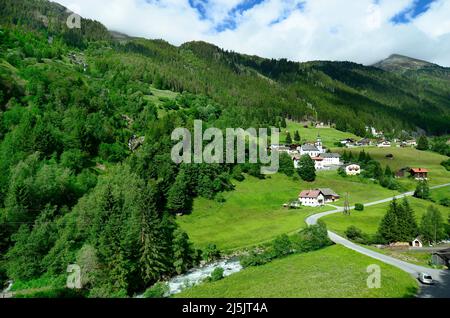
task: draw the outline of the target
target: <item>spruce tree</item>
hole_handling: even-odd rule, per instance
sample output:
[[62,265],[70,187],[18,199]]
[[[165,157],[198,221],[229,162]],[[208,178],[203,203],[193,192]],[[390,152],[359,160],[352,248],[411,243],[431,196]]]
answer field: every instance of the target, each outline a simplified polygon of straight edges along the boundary
[[419,141],[418,139],[417,149],[420,150],[424,151],[429,149],[429,144],[428,139],[425,135],[421,135],[423,136],[420,136]]
[[419,181],[419,182],[414,193],[414,197],[422,199],[427,200],[430,198],[430,190],[427,181]]
[[394,199],[390,204],[388,210],[386,214],[383,218],[380,224],[378,232],[383,239],[388,243],[396,242],[398,240],[399,234],[397,214],[398,212],[398,202]]
[[298,130],[296,130],[294,134],[294,141],[299,143],[301,140],[301,138]]
[[315,163],[309,155],[305,155],[300,158],[298,173],[302,180],[309,182],[311,182],[315,181],[316,177]]
[[415,213],[410,204],[408,199],[406,197],[403,199],[402,206],[402,211],[403,215],[399,221],[401,221],[400,226],[401,227],[403,232],[404,232],[404,240],[406,241],[410,241],[417,237],[419,233],[419,228],[416,220]]
[[393,176],[393,174],[391,169],[388,164],[385,169],[384,176],[387,178],[392,178]]
[[420,230],[422,235],[425,240],[431,243],[435,243],[439,242],[445,238],[446,236],[444,224],[441,212],[437,208],[430,206],[427,210],[426,214],[422,218]]
[[162,224],[162,219],[158,210],[157,211],[156,194],[153,187],[148,186],[144,193],[144,197],[141,203],[141,247],[140,251],[141,255],[139,261],[142,278],[146,284],[154,283],[164,274],[170,271],[169,259],[170,254],[169,249],[169,243]]
[[288,132],[286,136],[286,142],[288,145],[292,144],[292,138],[290,133]]
[[190,242],[189,243],[189,238],[187,234],[183,231],[181,229],[177,228],[174,233],[174,238],[172,243],[173,251],[173,264],[177,273],[177,274],[181,274],[185,272],[194,265],[194,251]]

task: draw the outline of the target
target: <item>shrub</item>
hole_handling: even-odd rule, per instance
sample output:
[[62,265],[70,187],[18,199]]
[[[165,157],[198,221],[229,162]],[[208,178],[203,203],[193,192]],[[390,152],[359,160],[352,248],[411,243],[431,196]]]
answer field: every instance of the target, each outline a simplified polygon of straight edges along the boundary
[[346,237],[351,240],[356,240],[354,239],[362,238],[363,234],[361,230],[358,228],[354,226],[349,226],[345,232]]
[[224,196],[222,195],[224,194],[219,193],[217,195],[216,193],[215,200],[215,201],[219,203],[223,203],[227,201],[226,200]]
[[447,160],[442,162],[441,165],[446,168],[446,170],[450,171],[450,159]]
[[221,255],[221,253],[220,251],[215,244],[209,244],[203,251],[202,256],[203,254],[203,259],[208,262],[210,262],[219,259]]
[[443,198],[445,199],[441,199],[439,202],[439,204],[447,207],[450,207],[450,198]]
[[169,288],[167,284],[165,283],[159,282],[154,285],[146,290],[144,294],[144,297],[147,298],[164,298],[168,293],[169,292]]
[[212,273],[211,272],[210,281],[213,282],[218,281],[224,278],[224,269],[220,267],[217,268],[216,267]]
[[245,256],[241,257],[240,261],[241,265],[245,268],[253,266],[260,266],[268,263],[272,260],[272,256],[267,252],[259,253],[252,251],[250,254]]
[[372,241],[370,237],[366,234],[364,233],[358,228],[354,226],[349,226],[345,232],[345,234],[347,237],[349,239],[357,243],[364,244],[368,244]]
[[274,255],[275,258],[279,258],[288,255],[292,253],[292,243],[289,238],[286,234],[285,234],[276,238],[272,243],[272,247]]
[[317,250],[332,244],[332,242],[330,241],[325,223],[320,221],[317,225],[310,226],[307,228],[299,232],[296,242],[294,243],[296,251],[301,252],[308,252]]
[[358,211],[364,211],[364,205],[359,203],[358,203],[356,204],[355,205],[355,210]]

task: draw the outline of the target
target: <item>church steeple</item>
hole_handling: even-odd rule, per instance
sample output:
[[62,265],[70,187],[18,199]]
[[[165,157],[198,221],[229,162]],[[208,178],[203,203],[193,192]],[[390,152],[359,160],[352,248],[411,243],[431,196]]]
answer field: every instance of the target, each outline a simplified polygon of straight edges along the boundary
[[321,152],[323,151],[323,147],[322,140],[320,134],[320,132],[317,137],[316,146],[319,150]]

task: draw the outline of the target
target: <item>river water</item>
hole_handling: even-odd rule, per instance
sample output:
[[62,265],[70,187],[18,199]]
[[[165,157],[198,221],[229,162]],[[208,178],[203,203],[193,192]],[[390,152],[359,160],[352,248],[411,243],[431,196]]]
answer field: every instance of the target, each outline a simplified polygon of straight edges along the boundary
[[[199,284],[212,274],[213,271],[217,268],[224,268],[224,277],[227,277],[233,274],[240,272],[243,268],[237,258],[233,258],[235,259],[222,260],[207,264],[203,266],[196,268],[192,269],[186,273],[181,275],[176,276],[172,278],[166,282],[169,288],[168,294],[166,295],[167,297],[181,292],[185,289]],[[139,295],[138,298],[143,298],[143,295]]]

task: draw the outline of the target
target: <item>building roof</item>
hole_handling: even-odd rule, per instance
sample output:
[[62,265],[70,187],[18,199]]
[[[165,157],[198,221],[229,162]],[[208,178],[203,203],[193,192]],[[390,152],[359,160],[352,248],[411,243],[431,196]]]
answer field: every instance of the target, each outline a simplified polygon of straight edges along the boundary
[[314,145],[304,144],[306,145],[304,145],[300,148],[304,151],[310,151],[317,152],[320,150]]
[[323,161],[324,159],[325,158],[317,157],[312,157],[311,159],[315,161]]
[[321,188],[319,189],[316,190],[319,191],[324,195],[327,196],[329,196],[339,197],[339,195],[335,193],[332,189],[328,188]]
[[324,153],[319,156],[322,158],[339,158],[341,157],[340,154],[336,153]]
[[427,169],[421,168],[413,168],[410,170],[414,173],[428,173],[429,171]]
[[433,254],[438,255],[445,259],[450,260],[450,248],[445,249],[441,250],[440,250],[433,253]]
[[301,192],[300,195],[301,198],[317,198],[321,193],[321,191],[319,190],[305,190]]

